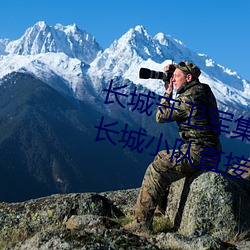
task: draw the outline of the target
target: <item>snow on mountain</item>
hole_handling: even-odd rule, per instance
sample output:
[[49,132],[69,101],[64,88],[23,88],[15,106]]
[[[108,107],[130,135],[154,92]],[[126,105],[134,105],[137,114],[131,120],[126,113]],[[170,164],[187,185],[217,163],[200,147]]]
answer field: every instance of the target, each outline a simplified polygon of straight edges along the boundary
[[98,53],[101,53],[102,49],[96,41],[93,36],[80,29],[75,25],[62,26],[60,23],[52,27],[48,26],[45,22],[38,22],[32,27],[28,28],[20,39],[13,41],[6,39],[0,39],[0,65],[1,67],[0,78],[14,71],[30,73],[59,91],[72,95],[79,99],[92,103],[96,97],[96,93],[91,82],[85,72],[90,62],[96,57]]
[[93,103],[91,100],[97,96],[96,92],[91,82],[88,78],[85,73],[86,69],[88,66],[78,59],[69,57],[63,53],[57,53],[49,52],[47,53],[42,53],[35,55],[12,55],[2,56],[2,61],[0,58],[0,67],[5,70],[0,72],[0,78],[14,71],[21,72],[25,72],[33,75],[59,91],[74,96],[78,99]]
[[118,40],[114,41],[109,48],[108,48],[101,54],[91,63],[90,74],[93,72],[98,72],[99,75],[103,75],[112,77],[122,75],[134,65],[137,65],[150,58],[154,58],[154,61],[159,62],[163,59],[162,55],[154,41],[147,33],[145,29],[141,26],[136,26],[135,29],[131,29]]
[[9,42],[9,39],[0,39],[0,55],[4,55],[8,54],[5,52],[6,48],[6,46]]
[[40,53],[53,52],[62,52],[69,56],[69,57],[76,58],[86,63],[90,63],[102,49],[99,45],[95,40],[94,37],[83,30],[79,29],[76,25],[62,26],[61,24],[57,24],[52,27],[42,21],[37,23],[32,27],[28,28],[20,39],[13,41],[9,42],[6,48],[6,52],[11,54],[26,55],[35,55]]
[[149,35],[143,26],[137,26],[133,29],[131,29],[118,40],[116,41],[93,61],[88,72],[96,88],[101,90],[100,86],[105,80],[107,83],[115,76],[122,76],[139,85],[141,85],[161,95],[164,91],[162,80],[142,79],[139,78],[139,69],[142,67],[150,68],[151,70],[162,71],[165,66],[172,62],[177,63],[181,61],[189,61],[193,62],[200,67],[202,73],[200,77],[201,81],[209,84],[212,88],[219,102],[223,104],[234,106],[236,104],[247,109],[250,109],[250,83],[243,79],[236,73],[216,63],[206,55],[197,53],[189,49],[180,41],[162,33],[159,33],[153,37]]
[[226,105],[236,106],[240,106],[246,109],[250,109],[250,83],[242,78],[236,73],[216,63],[206,55],[197,53],[187,48],[183,42],[162,33],[158,33],[153,37],[149,35],[144,27],[139,25],[131,29],[120,38],[112,43],[104,52],[92,36],[84,31],[79,29],[76,25],[63,26],[59,23],[54,26],[49,26],[44,22],[38,22],[32,27],[27,29],[24,35],[19,39],[15,41],[10,41],[7,39],[0,40],[0,64],[1,68],[0,77],[5,75],[14,71],[29,72],[41,79],[60,91],[67,92],[82,100],[91,100],[92,103],[99,96],[103,95],[103,88],[109,84],[110,80],[116,77],[120,78],[127,79],[136,84],[144,87],[159,94],[164,92],[163,84],[161,80],[146,79],[139,79],[139,68],[145,67],[158,71],[162,71],[165,65],[173,62],[178,63],[185,60],[193,62],[201,68],[202,72],[200,79],[201,81],[209,84],[212,88],[219,102]]

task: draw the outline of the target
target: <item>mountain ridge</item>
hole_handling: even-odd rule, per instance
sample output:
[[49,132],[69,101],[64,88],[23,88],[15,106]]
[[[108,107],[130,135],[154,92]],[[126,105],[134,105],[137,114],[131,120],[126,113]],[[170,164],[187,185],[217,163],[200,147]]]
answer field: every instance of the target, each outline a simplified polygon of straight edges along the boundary
[[[97,133],[96,127],[101,119],[101,114],[90,106],[60,93],[31,75],[20,73],[12,73],[4,78],[5,83],[0,86],[0,150],[1,154],[0,161],[0,188],[5,191],[1,192],[0,201],[17,201],[48,195],[54,193],[59,193],[87,191],[100,191],[128,187],[138,186],[140,182],[140,177],[143,173],[143,166],[149,161],[149,157],[117,147],[115,147],[106,140],[98,142],[95,141]],[[115,120],[105,115],[105,121],[111,121]],[[131,170],[137,175],[128,177]],[[120,121],[120,127],[124,126]],[[138,162],[142,163],[138,167]]]
[[[249,117],[250,104],[250,84],[235,73],[217,64],[205,55],[198,54],[190,50],[180,41],[169,36],[159,33],[152,38],[142,25],[132,28],[108,48],[101,52],[94,45],[89,48],[91,54],[96,56],[90,61],[81,59],[85,54],[78,58],[79,38],[73,34],[81,34],[76,25],[63,26],[59,24],[52,27],[48,26],[45,22],[41,22],[28,29],[27,36],[12,42],[8,40],[0,40],[0,66],[2,70],[0,74],[0,109],[1,123],[0,130],[1,168],[2,184],[2,189],[6,191],[0,199],[22,199],[57,192],[86,191],[128,188],[139,186],[146,166],[152,161],[152,157],[147,154],[139,154],[129,146],[129,141],[122,147],[112,145],[107,138],[96,142],[97,132],[96,128],[104,116],[106,126],[116,123],[120,132],[127,125],[134,132],[144,128],[148,135],[154,138],[154,144],[162,136],[166,139],[170,149],[178,136],[178,131],[174,123],[164,126],[157,124],[154,118],[156,107],[150,116],[140,110],[139,104],[145,103],[148,93],[162,95],[165,91],[161,80],[145,79],[139,79],[138,74],[140,67],[147,67],[151,69],[161,71],[165,65],[180,60],[190,60],[200,66],[202,71],[201,81],[209,84],[216,96],[221,111],[234,113],[237,118],[241,116]],[[76,45],[75,53],[67,54],[70,43],[65,42],[66,50],[41,52],[53,29],[57,31],[65,37],[70,37],[72,46]],[[241,141],[223,136],[224,152],[234,150],[237,156],[244,154],[248,159],[248,147]],[[23,179],[28,179],[26,189],[13,197],[9,198],[6,186],[10,186],[11,193],[15,193],[21,183],[15,169]],[[38,50],[32,50],[32,47],[18,51],[20,43],[29,41],[28,37],[32,37],[31,41],[40,41]],[[111,83],[122,95],[107,95]],[[29,186],[37,185],[36,194],[30,193]],[[44,91],[39,94],[33,86],[40,85]],[[136,96],[138,103],[129,103],[130,98]],[[166,148],[163,141],[159,150]],[[124,106],[119,106],[116,96]],[[17,184],[12,187],[13,178]],[[13,51],[7,53],[7,47]],[[93,41],[90,35],[88,40]],[[88,38],[82,35],[82,39]]]
[[[247,80],[243,79],[235,72],[227,68],[215,63],[215,61],[204,54],[199,54],[187,48],[184,43],[160,32],[153,37],[149,35],[145,28],[141,25],[138,25],[134,28],[129,29],[125,34],[111,44],[109,48],[103,50],[92,35],[78,28],[76,24],[65,26],[58,24],[49,27],[43,20],[37,23],[32,27],[28,28],[20,39],[13,41],[6,39],[0,39],[0,54],[2,50],[0,58],[0,65],[4,70],[1,72],[0,77],[5,75],[14,71],[21,71],[23,67],[28,71],[37,75],[36,67],[46,76],[47,72],[53,65],[53,61],[60,61],[65,64],[69,65],[73,62],[71,58],[78,60],[78,64],[82,66],[81,72],[74,72],[74,68],[62,68],[54,73],[59,76],[69,75],[63,79],[67,84],[69,89],[73,89],[74,94],[77,98],[82,99],[85,85],[90,85],[98,90],[93,92],[88,97],[101,95],[103,82],[109,83],[111,79],[118,75],[128,79],[138,85],[139,84],[159,94],[164,92],[162,81],[144,80],[138,78],[139,67],[147,67],[155,70],[162,71],[163,67],[171,62],[178,63],[179,61],[188,60],[194,62],[201,68],[202,72],[200,80],[209,84],[212,88],[219,102],[227,105],[231,103],[232,107],[236,102],[249,111],[250,95],[250,84]],[[44,57],[44,68],[38,67],[36,57]],[[24,55],[17,60],[10,60],[16,55]],[[51,81],[40,76],[39,79],[48,83]],[[46,58],[47,52],[51,52],[51,60]],[[71,82],[75,81],[79,83]]]
[[6,52],[11,54],[26,55],[34,55],[42,53],[51,52],[56,52],[54,53],[62,52],[70,57],[75,58],[79,58],[83,62],[90,63],[102,49],[96,41],[94,37],[85,31],[78,28],[76,24],[67,26],[64,26],[60,24],[56,24],[55,26],[51,26],[47,25],[45,21],[39,21],[34,26],[27,29],[24,34],[21,38],[14,41],[9,41],[6,46]]

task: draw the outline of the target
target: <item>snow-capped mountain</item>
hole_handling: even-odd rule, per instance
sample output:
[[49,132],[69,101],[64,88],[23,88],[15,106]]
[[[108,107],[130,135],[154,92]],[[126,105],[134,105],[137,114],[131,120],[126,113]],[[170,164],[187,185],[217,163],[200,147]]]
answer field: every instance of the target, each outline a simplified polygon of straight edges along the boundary
[[[136,84],[140,84],[159,94],[164,92],[162,81],[139,79],[139,68],[146,67],[158,71],[162,71],[165,66],[172,62],[177,63],[185,60],[193,62],[199,66],[202,72],[200,79],[201,81],[209,84],[212,88],[219,102],[227,105],[231,104],[233,107],[235,104],[248,109],[250,108],[250,83],[240,77],[237,73],[217,64],[210,58],[206,55],[194,52],[189,49],[180,41],[162,33],[159,33],[153,37],[149,35],[143,26],[137,26],[133,29],[131,29],[101,54],[92,62],[89,71],[90,76],[97,75],[101,78],[104,77],[108,79],[120,75],[130,80]],[[98,81],[92,77],[93,82],[96,83],[98,89]]]
[[[168,146],[172,147],[179,134],[174,123],[162,126],[156,123],[153,115],[140,114],[137,109],[130,105],[122,109],[113,95],[114,103],[105,105],[104,101],[107,94],[103,89],[108,87],[112,78],[114,86],[129,97],[137,95],[131,92],[137,87],[137,93],[145,94],[151,91],[161,95],[164,91],[162,81],[153,79],[140,79],[138,74],[141,67],[146,67],[158,71],[162,71],[164,66],[172,62],[177,63],[184,60],[191,61],[198,65],[202,71],[200,80],[210,85],[217,98],[220,110],[227,111],[237,110],[237,118],[246,113],[249,118],[250,102],[250,83],[240,77],[237,73],[217,64],[208,56],[191,51],[180,41],[162,33],[158,33],[153,37],[149,35],[143,25],[132,28],[120,38],[112,43],[104,52],[92,36],[75,25],[63,26],[59,24],[52,27],[43,22],[39,22],[29,28],[19,40],[0,39],[0,108],[0,149],[1,153],[0,162],[0,183],[4,191],[6,186],[11,187],[16,196],[11,199],[20,199],[20,195],[23,191],[23,199],[57,192],[65,192],[97,190],[129,188],[140,184],[145,170],[145,165],[149,163],[151,156],[148,152],[155,152],[155,145],[144,154],[140,154],[127,147],[114,146],[107,140],[101,139],[96,143],[98,125],[104,114],[106,123],[112,125],[116,124],[121,132],[127,126],[133,131],[139,127],[146,131],[148,136],[159,138],[161,132],[166,137]],[[234,155],[249,155],[249,149],[242,141],[229,138],[223,136],[223,152],[234,150]],[[119,96],[119,100],[126,104],[126,98]],[[0,196],[9,198],[9,194],[3,192]],[[149,139],[152,144],[157,142]],[[155,105],[153,112],[157,109]]]
[[0,58],[0,67],[4,69],[0,74],[0,78],[7,74],[9,74],[14,71],[31,74],[54,88],[59,91],[69,95],[72,95],[78,99],[83,99],[87,102],[91,102],[93,103],[92,99],[97,95],[92,83],[89,79],[85,72],[89,66],[78,59],[67,56],[65,53],[58,53],[49,52],[33,55],[22,55],[10,54],[6,56],[2,57],[2,61]]
[[99,45],[95,40],[94,37],[83,30],[79,29],[75,24],[67,26],[64,26],[60,24],[56,24],[55,26],[51,27],[42,21],[37,23],[32,27],[27,29],[23,36],[18,40],[9,42],[6,47],[5,51],[10,54],[27,55],[34,55],[42,53],[53,52],[57,53],[62,52],[68,56],[73,58],[77,58],[83,62],[90,63],[102,49]]
[[32,27],[28,28],[20,39],[11,42],[9,39],[0,39],[0,66],[3,69],[0,74],[0,78],[14,71],[30,73],[61,92],[73,95],[77,98],[82,99],[84,92],[84,97],[87,102],[94,98],[95,98],[95,91],[90,80],[84,73],[89,66],[88,65],[98,54],[102,52],[102,49],[91,34],[79,29],[75,24],[73,25],[63,26],[59,23],[52,27],[48,26],[45,22],[38,22]]
[[[137,26],[131,29],[120,38],[112,43],[109,48],[102,52],[102,49],[92,36],[86,32],[81,30],[75,25],[63,26],[57,23],[54,27],[49,26],[44,22],[38,22],[32,27],[28,28],[20,39],[13,41],[6,39],[0,40],[0,64],[1,68],[0,77],[5,75],[14,71],[29,72],[57,89],[71,92],[75,97],[92,103],[99,96],[103,94],[103,87],[108,85],[111,79],[117,76],[124,79],[127,79],[137,85],[141,85],[149,90],[153,91],[160,94],[164,91],[162,81],[149,79],[139,79],[138,72],[141,67],[146,67],[158,71],[162,71],[163,67],[172,62],[176,63],[186,60],[194,62],[201,68],[202,72],[200,79],[201,81],[209,84],[212,88],[219,102],[226,105],[241,107],[247,110],[250,108],[250,83],[240,77],[237,73],[217,64],[210,58],[203,54],[199,54],[189,49],[180,41],[162,33],[158,33],[153,37],[149,35],[143,26]],[[58,79],[61,79],[60,84]]]

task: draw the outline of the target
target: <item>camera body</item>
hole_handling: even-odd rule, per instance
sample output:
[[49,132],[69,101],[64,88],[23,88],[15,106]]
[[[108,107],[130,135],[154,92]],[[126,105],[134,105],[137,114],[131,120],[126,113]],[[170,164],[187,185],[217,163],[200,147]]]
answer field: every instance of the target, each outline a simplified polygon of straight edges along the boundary
[[166,72],[162,72],[151,70],[147,68],[140,68],[139,75],[140,78],[143,79],[150,79],[148,78],[154,79],[158,79],[167,80],[169,82],[171,78],[173,75],[174,71],[176,67],[172,64],[169,66],[169,70]]

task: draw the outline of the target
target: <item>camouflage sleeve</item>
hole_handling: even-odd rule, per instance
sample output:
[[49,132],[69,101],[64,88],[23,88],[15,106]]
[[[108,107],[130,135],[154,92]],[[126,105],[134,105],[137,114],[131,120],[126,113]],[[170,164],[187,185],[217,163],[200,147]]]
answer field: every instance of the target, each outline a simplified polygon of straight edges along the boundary
[[187,97],[183,96],[177,98],[170,102],[169,97],[170,99],[169,94],[165,94],[164,97],[166,98],[162,98],[159,106],[158,107],[156,114],[156,121],[159,123],[167,123],[175,121],[179,121],[188,119],[191,110],[191,106],[186,103],[190,101]]

